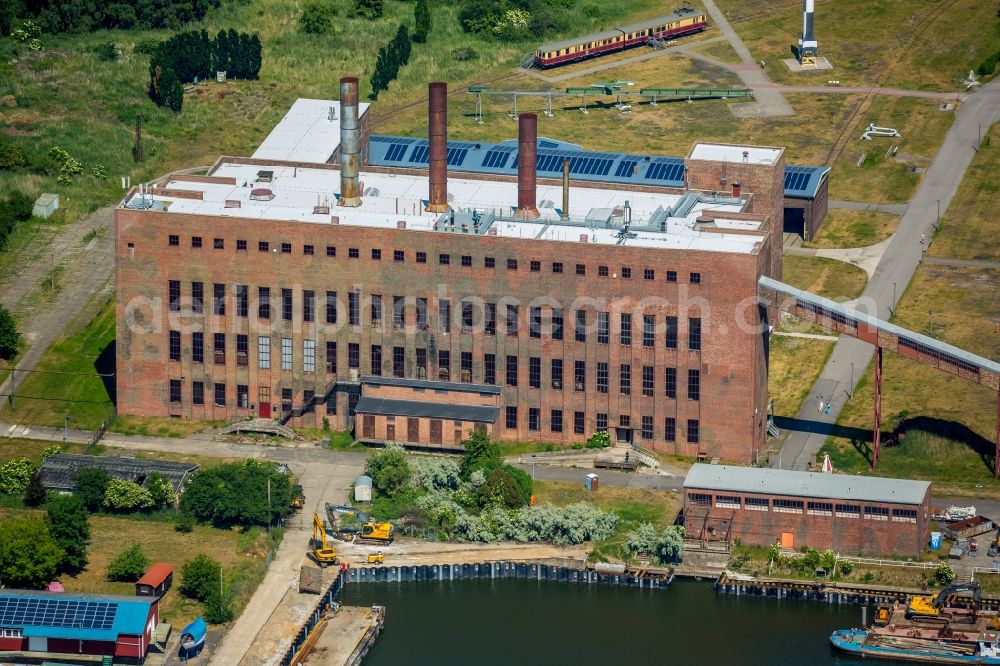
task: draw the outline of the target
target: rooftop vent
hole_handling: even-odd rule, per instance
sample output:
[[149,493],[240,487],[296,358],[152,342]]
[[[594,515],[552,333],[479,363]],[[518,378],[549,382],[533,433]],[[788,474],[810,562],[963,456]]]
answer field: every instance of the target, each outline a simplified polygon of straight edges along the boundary
[[706,215],[699,215],[695,221],[697,225],[705,225],[714,223],[716,221],[713,217]]
[[330,215],[330,205],[316,205],[313,209],[313,214]]
[[340,223],[339,216],[331,216],[330,221],[331,224],[338,224]]
[[274,199],[274,193],[269,188],[253,188],[250,193],[250,199],[257,201],[269,201]]
[[224,208],[241,208],[241,200],[231,200],[227,199],[224,204]]
[[257,172],[257,181],[263,183],[269,183],[273,181],[274,174],[273,170],[261,170]]
[[580,242],[584,242],[584,243],[588,242],[588,235],[586,234],[580,234],[579,239]]
[[396,228],[401,230],[405,230],[406,228],[406,221],[404,220],[398,220],[396,224]]

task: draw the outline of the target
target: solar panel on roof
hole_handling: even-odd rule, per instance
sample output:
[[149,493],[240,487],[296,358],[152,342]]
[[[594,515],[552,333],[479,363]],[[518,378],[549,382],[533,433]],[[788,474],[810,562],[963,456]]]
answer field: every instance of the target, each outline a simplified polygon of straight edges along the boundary
[[637,165],[637,161],[629,160],[624,160],[619,163],[615,173],[615,177],[624,177],[629,178],[633,177],[634,169]]
[[558,147],[558,143],[542,139],[538,141],[538,146],[545,148],[554,148]]
[[13,626],[51,626],[73,628],[107,630],[113,627],[119,605],[114,602],[63,600],[46,598],[0,597],[0,625]]
[[428,163],[428,147],[425,145],[415,147],[410,156],[409,162],[414,163]]
[[493,168],[500,169],[504,168],[510,156],[509,152],[494,150],[492,150],[486,153],[481,166],[488,168]]
[[466,148],[449,148],[447,154],[447,164],[450,166],[461,166],[466,158],[468,151]]
[[385,158],[388,161],[401,161],[408,148],[408,145],[400,143],[392,143],[386,153]]

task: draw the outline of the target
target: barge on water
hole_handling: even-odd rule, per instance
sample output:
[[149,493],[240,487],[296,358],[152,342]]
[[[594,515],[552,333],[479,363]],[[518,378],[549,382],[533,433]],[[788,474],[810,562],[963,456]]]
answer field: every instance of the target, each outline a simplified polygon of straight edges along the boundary
[[844,652],[866,658],[941,664],[985,664],[1000,665],[1000,634],[994,631],[984,631],[973,642],[962,642],[938,641],[885,634],[863,629],[847,629],[834,631],[830,638],[833,646]]

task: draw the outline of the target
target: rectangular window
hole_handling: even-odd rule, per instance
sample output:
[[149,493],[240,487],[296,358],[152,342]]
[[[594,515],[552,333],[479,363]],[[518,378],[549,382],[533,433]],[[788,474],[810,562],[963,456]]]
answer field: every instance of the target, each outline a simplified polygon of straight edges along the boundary
[[623,395],[631,395],[631,364],[620,364],[620,393]]
[[917,523],[917,511],[909,509],[893,509],[892,516],[892,521],[896,522]]
[[379,294],[371,294],[370,313],[371,325],[375,328],[382,328],[383,314],[382,296]]
[[677,272],[669,269],[666,273],[666,281],[669,283],[677,283]]
[[381,261],[381,249],[373,248],[371,251],[371,259],[375,261]]
[[248,366],[248,335],[244,334],[236,334],[236,360],[238,366]]
[[748,497],[744,497],[744,506],[747,511],[757,511],[768,512],[770,509],[770,504],[768,498]]
[[427,370],[427,352],[426,348],[415,348],[415,362],[417,373],[417,377],[422,379],[427,377],[426,368]]
[[349,258],[355,259],[359,258],[359,249],[357,248],[349,248],[349,255],[348,253]]
[[315,372],[315,357],[316,353],[315,340],[309,339],[305,339],[303,342],[303,372]]
[[513,304],[506,304],[506,333],[510,336],[518,336],[518,306]]
[[360,326],[360,291],[355,290],[348,293],[349,299],[349,325],[354,326]]
[[303,254],[306,255],[314,255],[314,245],[310,244],[304,244],[303,247]]
[[180,236],[171,234],[168,238],[168,244],[171,246],[179,246],[179,237]]
[[551,359],[551,385],[553,390],[561,390],[563,385],[563,359]]
[[461,304],[462,332],[468,333],[471,332],[474,324],[474,306],[472,302],[464,301]]
[[604,362],[597,362],[597,369],[596,382],[597,392],[604,394],[608,393],[608,363]]
[[604,265],[599,265],[598,270],[598,277],[608,277],[609,273],[608,266]]
[[574,390],[581,392],[585,390],[586,380],[586,362],[578,360],[574,362]]
[[541,382],[541,361],[540,357],[529,357],[529,388],[540,388]]
[[438,379],[447,381],[450,380],[450,351],[446,350],[438,350]]
[[357,343],[348,343],[348,363],[350,369],[360,369],[360,345]]
[[484,320],[484,333],[487,335],[495,335],[496,333],[497,311],[495,303],[485,303]]
[[887,507],[865,506],[864,509],[864,520],[888,521],[889,517],[889,510]]
[[194,381],[192,384],[192,401],[194,405],[204,405],[204,383],[201,381]]
[[632,319],[631,314],[626,314],[624,313],[620,315],[620,344],[624,346],[630,346],[632,339]]
[[586,342],[586,310],[576,310],[575,319],[575,340],[578,342]]
[[450,265],[450,254],[439,254],[439,265]]
[[668,398],[676,398],[676,387],[677,381],[676,368],[672,367],[667,367],[665,370],[665,396]]
[[596,427],[597,431],[602,432],[607,431],[608,427],[608,413],[597,413],[596,418]]
[[405,347],[393,346],[392,367],[393,376],[401,378],[405,376]]
[[610,331],[609,320],[609,312],[598,312],[598,323],[597,340],[598,344],[609,344]]
[[550,428],[551,432],[560,433],[563,431],[563,414],[562,410],[552,409],[550,415]]
[[248,317],[249,286],[245,285],[236,285],[236,296],[237,316],[242,317]]
[[700,371],[696,369],[688,369],[688,399],[693,400],[700,400]]
[[329,374],[337,374],[337,343],[334,341],[326,341],[326,372]]
[[671,349],[677,349],[678,331],[678,318],[675,316],[666,316],[666,348]]
[[461,267],[472,267],[472,259],[471,255],[461,255]]
[[402,330],[405,326],[405,300],[403,296],[393,296],[393,328],[396,330]]
[[541,336],[542,321],[541,308],[539,307],[531,307],[529,311],[529,337],[534,338],[540,338]]
[[653,347],[655,343],[655,320],[653,315],[643,315],[643,346],[649,348]]
[[214,383],[214,404],[217,406],[226,406],[226,387],[225,383]]
[[540,428],[540,409],[532,407],[528,411],[528,430],[533,431],[538,431]]
[[444,335],[450,333],[451,327],[451,307],[450,300],[442,299],[439,302],[439,316],[441,331]]
[[328,245],[327,247],[326,245],[326,256],[331,257],[336,257],[336,248],[337,247]]
[[833,503],[808,501],[807,506],[807,512],[809,515],[828,516],[833,516]]
[[237,407],[243,409],[249,409],[249,389],[247,385],[237,385]]
[[204,363],[204,332],[192,332],[192,361],[195,363]]
[[644,270],[644,280],[655,280],[655,271],[649,267]]
[[689,278],[690,284],[701,284],[701,273],[697,272],[691,272]]
[[487,256],[488,257],[484,257],[484,268],[495,268],[495,258]]
[[551,335],[553,340],[563,340],[564,318],[562,308],[553,308],[552,312],[551,327]]
[[507,264],[507,270],[516,271],[518,267],[518,259],[507,259],[506,266]]
[[574,411],[574,434],[585,434],[585,413],[581,411]]
[[654,366],[642,366],[642,396],[651,397],[654,395]]
[[282,307],[282,319],[285,321],[292,321],[292,316],[293,305],[292,296],[292,289],[281,289]]
[[213,348],[214,356],[214,364],[219,365],[225,365],[226,359],[225,360],[226,352],[226,341],[224,333],[214,333],[214,340]]
[[270,369],[270,356],[271,344],[270,337],[266,336],[258,336],[258,367],[261,369]]
[[393,258],[394,262],[405,262],[405,250],[394,250],[393,254]]
[[579,276],[586,276],[586,264],[576,264],[575,269],[575,274]]
[[506,358],[506,384],[509,386],[517,386],[518,382],[518,357],[515,355],[508,355]]
[[496,358],[495,354],[484,354],[484,383],[489,384],[496,384]]
[[625,267],[623,266],[621,270],[621,274],[623,279],[631,279],[631,268],[629,267]]
[[861,516],[861,509],[860,505],[844,504],[836,504],[835,509],[835,516],[839,518],[848,518],[859,519]]
[[689,332],[688,349],[696,351],[701,349],[701,318],[689,318]]
[[370,373],[375,376],[382,376],[382,349],[381,345],[371,345],[370,352]]
[[641,425],[640,436],[644,439],[653,439],[653,416],[641,416]]
[[169,361],[181,361],[181,332],[171,330],[168,335],[169,341]]
[[664,437],[665,441],[672,442],[676,441],[676,419],[673,417],[666,417],[664,425]]
[[416,323],[418,330],[426,330],[429,328],[428,323],[427,298],[423,297],[418,297],[416,300]]
[[711,506],[711,495],[706,493],[701,493],[689,492],[687,495],[687,503],[692,506],[705,507]]
[[740,499],[739,495],[715,495],[715,506],[719,509],[736,509],[740,508]]
[[303,322],[313,322],[315,318],[315,292],[311,290],[303,290]]
[[281,338],[281,370],[292,370],[293,356],[292,338]]
[[540,272],[541,266],[541,262],[536,260],[531,260],[529,266],[529,270],[532,272]]
[[181,403],[181,380],[171,379],[169,382],[169,399],[170,403]]
[[326,291],[325,314],[326,323],[331,324],[337,324],[337,292],[333,291]]
[[281,244],[281,252],[285,254],[290,254],[292,250],[292,248],[291,243],[283,242]]
[[214,238],[213,241],[213,245],[214,249],[224,249],[224,239],[220,238]]
[[461,352],[460,357],[460,371],[461,369],[460,381],[465,382],[472,382],[473,361],[471,352]]
[[265,241],[259,241],[258,244],[258,251],[261,252],[268,252],[269,250],[269,242]]
[[699,429],[699,421],[696,419],[687,419],[687,441],[690,443],[698,443],[700,434]]
[[772,500],[772,511],[778,513],[789,513],[802,514],[804,505],[803,501],[799,500],[777,499],[778,498]]
[[552,272],[560,274],[563,273],[563,262],[553,262],[552,267]]
[[201,282],[191,282],[192,313],[199,314],[203,314],[204,292],[204,284]]
[[225,284],[214,283],[213,286],[213,306],[212,310],[214,315],[225,316]]
[[505,411],[505,427],[508,429],[515,429],[518,427],[517,418],[517,406],[506,406]]
[[202,248],[202,237],[198,236],[193,236],[191,239],[191,248]]
[[237,251],[241,251],[246,252],[248,248],[246,239],[237,239],[236,243],[236,247]]
[[258,287],[258,318],[266,320],[270,318],[270,291],[269,287]]

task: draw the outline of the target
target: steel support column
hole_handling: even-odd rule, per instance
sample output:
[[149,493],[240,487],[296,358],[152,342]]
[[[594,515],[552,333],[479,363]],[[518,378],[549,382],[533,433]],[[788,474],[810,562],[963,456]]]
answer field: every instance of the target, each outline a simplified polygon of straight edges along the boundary
[[1000,391],[997,392],[997,417],[996,440],[995,452],[994,469],[995,478],[1000,478]]
[[882,362],[883,350],[881,346],[876,346],[875,355],[875,368],[874,372],[875,380],[874,428],[873,437],[872,462],[872,471],[877,470],[878,461],[880,456],[881,422],[882,378]]

